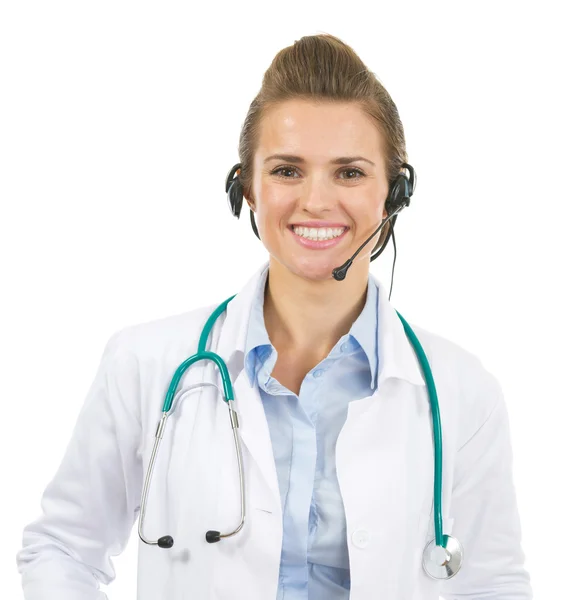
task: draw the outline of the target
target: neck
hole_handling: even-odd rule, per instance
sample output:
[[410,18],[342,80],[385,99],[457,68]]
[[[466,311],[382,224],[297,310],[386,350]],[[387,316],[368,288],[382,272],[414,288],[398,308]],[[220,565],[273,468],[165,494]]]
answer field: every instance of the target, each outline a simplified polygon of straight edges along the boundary
[[333,279],[317,281],[305,279],[294,274],[270,256],[269,274],[264,296],[264,320],[270,340],[276,349],[295,351],[325,357],[343,335],[347,334],[362,311],[366,302],[369,271],[369,261],[359,261],[353,264],[344,280],[339,282]]

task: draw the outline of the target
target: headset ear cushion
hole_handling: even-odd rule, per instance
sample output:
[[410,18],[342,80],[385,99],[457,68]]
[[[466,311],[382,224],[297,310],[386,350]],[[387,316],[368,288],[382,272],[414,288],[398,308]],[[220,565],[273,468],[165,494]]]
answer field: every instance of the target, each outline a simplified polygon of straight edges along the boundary
[[241,163],[237,163],[231,168],[226,177],[226,183],[225,190],[227,194],[228,204],[233,216],[239,219],[243,201],[243,192],[237,172],[241,167]]
[[410,196],[409,189],[409,181],[405,175],[401,174],[394,180],[385,203],[385,208],[388,215],[395,211],[403,203],[404,199],[409,200]]

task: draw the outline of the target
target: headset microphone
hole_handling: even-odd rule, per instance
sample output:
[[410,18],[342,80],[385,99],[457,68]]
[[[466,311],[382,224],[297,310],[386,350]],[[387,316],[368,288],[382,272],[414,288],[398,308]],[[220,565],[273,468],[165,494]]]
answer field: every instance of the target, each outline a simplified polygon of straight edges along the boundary
[[382,228],[390,219],[399,213],[402,209],[409,205],[408,201],[407,203],[403,203],[391,214],[384,219],[382,221],[377,228],[357,250],[350,259],[349,259],[341,266],[333,269],[332,274],[333,278],[338,281],[344,280],[348,270],[359,253],[365,246]]

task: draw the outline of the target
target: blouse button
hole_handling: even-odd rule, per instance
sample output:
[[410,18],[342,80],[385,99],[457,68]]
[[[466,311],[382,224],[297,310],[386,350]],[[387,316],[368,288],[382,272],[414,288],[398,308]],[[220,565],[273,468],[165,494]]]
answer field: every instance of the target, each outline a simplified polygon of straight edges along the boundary
[[316,378],[318,378],[322,376],[324,372],[324,370],[320,368],[321,369],[317,369],[313,372],[313,376]]

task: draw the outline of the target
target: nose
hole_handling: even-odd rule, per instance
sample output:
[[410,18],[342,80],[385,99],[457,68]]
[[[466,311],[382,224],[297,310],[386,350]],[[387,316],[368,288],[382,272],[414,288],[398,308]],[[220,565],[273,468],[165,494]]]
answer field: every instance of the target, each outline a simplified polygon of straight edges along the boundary
[[319,214],[331,210],[336,204],[336,191],[328,185],[324,177],[319,175],[314,177],[309,177],[305,183],[301,188],[301,193],[299,201],[301,209],[306,212],[312,214]]

